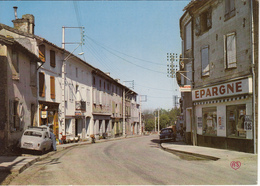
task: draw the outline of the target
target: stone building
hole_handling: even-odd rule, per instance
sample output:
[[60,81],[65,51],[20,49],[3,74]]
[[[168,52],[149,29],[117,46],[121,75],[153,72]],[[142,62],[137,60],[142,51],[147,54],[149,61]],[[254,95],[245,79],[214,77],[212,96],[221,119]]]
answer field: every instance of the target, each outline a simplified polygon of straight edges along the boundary
[[11,36],[7,37],[0,35],[0,60],[1,64],[0,83],[1,84],[0,91],[0,101],[1,105],[0,112],[0,153],[5,151],[9,151],[13,148],[17,146],[23,131],[29,126],[37,126],[37,62],[41,61],[37,56],[12,38]]
[[[217,1],[193,0],[184,9],[185,12],[181,20],[181,25],[187,25],[181,28],[184,33],[183,41],[184,45],[184,56],[190,58],[192,63],[192,71],[191,75],[193,80],[192,93],[193,122],[192,123],[194,131],[193,135],[194,144],[217,148],[229,149],[247,152],[256,152],[257,136],[257,98],[258,88],[257,84],[258,78],[257,74],[258,58],[258,1],[253,0],[249,1],[221,0]],[[191,43],[186,40],[191,37]],[[191,47],[190,54],[187,45]],[[186,33],[190,33],[188,37]]]

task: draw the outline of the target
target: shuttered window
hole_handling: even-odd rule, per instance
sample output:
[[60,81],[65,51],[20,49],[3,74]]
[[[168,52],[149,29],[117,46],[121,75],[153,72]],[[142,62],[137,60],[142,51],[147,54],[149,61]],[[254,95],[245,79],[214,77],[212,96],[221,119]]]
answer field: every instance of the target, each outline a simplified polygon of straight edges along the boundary
[[55,51],[51,50],[50,51],[50,66],[54,68],[56,66],[56,62],[55,59],[56,61],[55,56]]
[[209,56],[208,52],[209,50],[209,46],[204,46],[201,50],[201,55],[202,71],[202,76],[209,76]]
[[234,16],[236,12],[235,11],[235,0],[225,0],[225,19],[228,19]]
[[36,86],[37,84],[37,64],[34,62],[30,62],[30,85],[32,86]]
[[45,97],[45,74],[42,72],[40,72],[39,75],[39,96],[41,97]]
[[51,85],[50,90],[51,90],[50,93],[51,99],[55,99],[55,77],[51,76],[50,77],[50,87]]
[[235,68],[237,67],[236,56],[236,34],[234,33],[230,33],[232,34],[226,34],[228,35],[224,36],[224,54],[225,56],[224,55],[225,68]]
[[185,30],[185,49],[187,50],[191,49],[191,22],[190,22],[186,25]]
[[39,48],[39,58],[43,61],[41,62],[45,62],[45,45],[40,45]]

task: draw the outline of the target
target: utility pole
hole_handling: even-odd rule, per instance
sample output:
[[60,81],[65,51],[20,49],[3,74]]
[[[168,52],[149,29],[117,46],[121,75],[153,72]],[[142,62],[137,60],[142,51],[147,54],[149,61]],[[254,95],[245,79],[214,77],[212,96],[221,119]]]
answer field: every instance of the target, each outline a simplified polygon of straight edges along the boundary
[[[66,114],[65,101],[65,94],[66,76],[66,62],[77,48],[82,45],[84,45],[84,30],[83,32],[84,27],[64,27],[63,25],[62,30],[62,48],[65,50],[65,43],[66,44],[78,44],[78,45],[69,55],[65,57],[66,56],[63,57],[62,70],[62,80],[61,85],[62,93],[62,97],[61,108],[62,106],[61,113],[61,118],[62,134],[65,133],[65,120]],[[81,41],[79,42],[65,42],[65,29],[68,28],[74,28],[81,29]],[[65,52],[64,50],[64,56],[65,54]]]
[[160,109],[158,109],[158,133],[159,135],[160,127],[160,119],[159,121],[160,115]]
[[155,117],[155,129],[154,127],[156,133],[156,115]]

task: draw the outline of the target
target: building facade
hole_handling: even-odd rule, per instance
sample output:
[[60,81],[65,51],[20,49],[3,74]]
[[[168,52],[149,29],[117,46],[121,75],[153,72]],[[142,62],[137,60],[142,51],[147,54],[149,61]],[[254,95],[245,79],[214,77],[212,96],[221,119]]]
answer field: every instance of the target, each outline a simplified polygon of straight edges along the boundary
[[1,152],[7,151],[17,146],[20,138],[24,130],[29,126],[37,126],[37,75],[36,71],[37,67],[37,62],[41,61],[36,55],[24,47],[11,36],[7,37],[0,35],[0,47],[1,77],[1,85],[0,90],[1,94],[0,99],[1,104],[0,119],[1,120],[0,127],[0,139],[1,141],[0,146]]
[[[34,35],[34,16],[26,14],[20,19],[16,18],[13,22],[14,26],[13,28],[6,25],[0,24],[0,35],[2,39],[3,46],[1,49],[6,68],[7,62],[12,55],[6,52],[7,48],[11,50],[13,46],[19,46],[16,52],[27,51],[23,54],[29,56],[28,61],[32,61],[25,68],[21,67],[21,76],[17,76],[18,80],[27,78],[26,80],[30,79],[33,73],[34,77],[30,83],[34,82],[33,86],[27,82],[17,81],[25,84],[23,86],[32,89],[26,89],[19,92],[20,85],[15,85],[17,90],[10,90],[10,96],[12,91],[21,95],[15,95],[19,101],[14,100],[16,106],[22,103],[31,105],[26,109],[33,114],[26,113],[24,122],[28,125],[33,125],[37,126],[44,125],[53,125],[54,132],[59,142],[81,140],[87,140],[93,133],[97,139],[104,137],[115,137],[124,135],[132,129],[130,125],[137,126],[138,121],[137,118],[132,119],[131,111],[134,110],[134,117],[138,117],[136,113],[139,109],[136,100],[137,93],[121,84],[118,80],[90,65],[72,53],[64,49],[57,46],[41,37]],[[1,137],[7,141],[10,141],[5,132],[6,127],[10,125],[11,120],[3,119]],[[8,115],[16,115],[8,110],[1,112],[1,117]],[[20,133],[15,136],[14,141],[17,141],[25,128],[19,128]],[[17,83],[6,81],[10,77],[5,76],[2,80],[4,84]],[[5,86],[1,91],[8,95]],[[129,95],[123,95],[124,91],[128,91]],[[3,97],[1,101],[5,101],[8,99]],[[137,131],[137,129],[132,130]]]
[[256,146],[257,138],[256,134],[257,128],[257,115],[256,108],[257,100],[256,93],[258,92],[256,84],[257,77],[255,75],[256,69],[254,64],[258,64],[258,40],[256,40],[258,33],[258,1],[237,1],[231,0],[211,1],[199,1],[195,0],[190,2],[185,8],[185,14],[189,14],[191,18],[191,33],[193,53],[192,57],[193,69],[193,80],[194,84],[192,90],[194,141],[196,145],[236,150],[247,152],[256,152]]

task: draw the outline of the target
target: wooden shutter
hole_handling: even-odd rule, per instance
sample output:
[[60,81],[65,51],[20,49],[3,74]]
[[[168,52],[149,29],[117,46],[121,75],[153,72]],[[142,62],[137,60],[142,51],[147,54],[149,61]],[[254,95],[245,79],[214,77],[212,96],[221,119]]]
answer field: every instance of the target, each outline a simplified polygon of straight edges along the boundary
[[45,97],[45,74],[41,72],[39,74],[39,96],[41,97]]
[[199,16],[195,18],[195,33],[197,36],[200,35],[201,31],[201,27],[200,23],[201,19],[200,21],[200,16]]
[[51,99],[55,99],[55,77],[51,76],[50,75],[50,79],[51,93]]
[[50,51],[50,65],[51,67],[55,67],[56,66],[55,57],[55,51],[51,50]]
[[185,49],[187,50],[191,49],[191,37],[192,39],[191,34],[191,22],[189,22],[185,27]]
[[237,66],[236,63],[236,37],[235,33],[233,33],[228,35],[227,34],[226,43],[226,48],[227,56],[226,54],[227,60],[227,68],[235,68]]
[[44,61],[45,63],[45,45],[40,45],[39,48],[39,57],[43,63]]
[[202,48],[201,53],[202,72],[202,76],[208,76],[209,74],[209,61],[208,48],[210,47],[206,46]]

